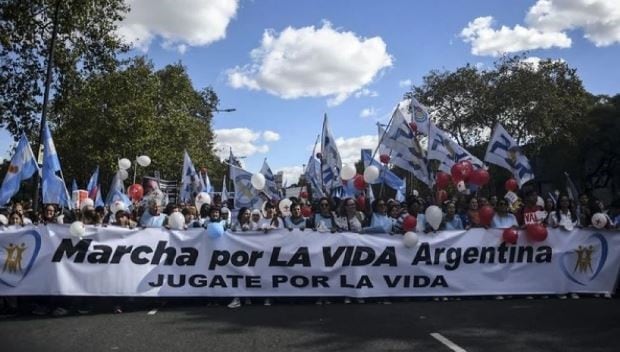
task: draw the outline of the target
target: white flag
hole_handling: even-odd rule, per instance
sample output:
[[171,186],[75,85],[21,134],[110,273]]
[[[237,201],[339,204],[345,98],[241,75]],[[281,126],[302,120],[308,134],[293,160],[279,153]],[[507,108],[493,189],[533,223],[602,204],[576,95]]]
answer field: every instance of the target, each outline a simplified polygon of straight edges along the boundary
[[487,149],[485,157],[485,161],[489,162],[504,168],[512,172],[520,187],[525,183],[534,178],[534,175],[528,159],[521,151],[521,149],[513,138],[507,132],[499,122],[495,128]]
[[440,162],[439,170],[450,174],[452,166],[456,163],[463,161],[470,161],[474,167],[481,168],[483,167],[483,162],[474,156],[456,142],[450,138],[446,132],[440,129],[431,123],[428,141],[428,159],[441,161]]

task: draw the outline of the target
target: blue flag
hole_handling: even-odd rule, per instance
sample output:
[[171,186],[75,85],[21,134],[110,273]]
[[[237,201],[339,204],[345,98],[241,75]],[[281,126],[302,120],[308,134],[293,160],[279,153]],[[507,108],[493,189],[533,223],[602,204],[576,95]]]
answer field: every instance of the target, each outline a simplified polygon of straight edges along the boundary
[[57,204],[72,209],[73,205],[70,201],[70,197],[63,179],[56,174],[56,172],[61,172],[61,167],[51,134],[49,127],[46,123],[43,132],[43,136],[44,154],[42,172],[42,193],[43,203],[50,204]]
[[230,165],[231,178],[234,185],[235,194],[234,203],[236,208],[247,207],[251,209],[259,209],[263,202],[262,198],[259,196],[259,192],[252,186],[251,181],[252,173],[238,167]]
[[377,179],[373,184],[384,183],[391,188],[397,190],[401,189],[405,186],[405,182],[390,170],[376,160],[372,158],[372,151],[368,149],[361,149],[361,157],[365,167],[372,165],[376,166],[380,171],[379,177]]
[[265,178],[265,185],[264,192],[268,195],[270,199],[275,199],[273,198],[279,199],[280,197],[276,184],[274,175],[270,168],[265,159],[260,172]]
[[318,199],[324,195],[321,185],[321,168],[320,161],[315,157],[316,151],[316,146],[318,143],[318,137],[311,155],[308,161],[308,163],[304,172],[306,179],[310,186],[312,191],[312,196],[314,200]]
[[22,133],[16,149],[1,187],[0,190],[0,205],[4,205],[10,201],[11,197],[15,195],[19,190],[21,181],[29,179],[35,172],[39,172],[39,169],[28,141],[26,135]]
[[99,168],[98,165],[96,169],[91,176],[87,185],[87,190],[89,198],[95,200],[97,196],[98,188],[99,180],[98,182],[99,176]]
[[124,192],[124,186],[118,171],[113,178],[111,184],[105,203],[108,206],[118,200],[122,201],[126,206],[126,207],[130,207],[132,205],[131,201],[128,196]]
[[180,198],[181,201],[187,203],[191,203],[196,194],[202,192],[205,187],[201,178],[197,173],[193,164],[186,150],[184,155],[181,185]]
[[337,148],[335,139],[334,139],[328,124],[327,115],[325,115],[324,118],[321,142],[321,154],[322,158],[321,162],[321,166],[323,185],[326,191],[331,194],[336,189],[340,188],[341,186],[340,170],[342,169],[342,162]]
[[497,123],[487,149],[485,157],[485,161],[489,162],[511,171],[514,177],[517,181],[520,187],[527,182],[534,179],[534,174],[530,165],[529,159],[522,153],[521,149],[514,139],[507,132],[500,123]]

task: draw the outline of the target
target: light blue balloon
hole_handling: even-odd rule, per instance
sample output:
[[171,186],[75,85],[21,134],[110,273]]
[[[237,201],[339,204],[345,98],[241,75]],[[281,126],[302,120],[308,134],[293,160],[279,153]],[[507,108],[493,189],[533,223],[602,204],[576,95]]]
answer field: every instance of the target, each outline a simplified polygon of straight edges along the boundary
[[221,223],[217,222],[211,222],[209,223],[208,223],[206,231],[208,236],[212,238],[217,238],[221,237],[224,233],[224,228]]

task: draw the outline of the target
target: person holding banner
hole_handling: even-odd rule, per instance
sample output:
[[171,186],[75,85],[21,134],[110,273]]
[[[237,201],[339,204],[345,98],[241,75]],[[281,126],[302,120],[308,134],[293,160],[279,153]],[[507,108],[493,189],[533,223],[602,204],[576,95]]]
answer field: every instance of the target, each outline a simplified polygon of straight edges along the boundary
[[386,233],[392,233],[393,224],[395,223],[396,219],[389,217],[387,211],[387,206],[385,201],[381,199],[376,199],[371,203],[372,213],[370,223],[370,229],[382,229]]
[[516,217],[508,211],[508,201],[503,198],[499,199],[496,207],[495,212],[491,221],[491,228],[497,229],[518,228],[518,223]]
[[32,225],[33,223],[31,219],[27,217],[24,213],[24,208],[22,203],[20,202],[16,202],[13,206],[13,211],[19,214],[20,217],[23,225]]
[[465,230],[461,219],[456,213],[456,207],[454,201],[449,201],[445,207],[445,211],[442,224],[441,229],[450,231],[453,230]]
[[278,229],[283,227],[283,222],[281,218],[280,218],[275,210],[275,206],[270,202],[265,202],[264,206],[264,210],[263,217],[259,220],[257,225],[259,230],[263,230],[266,232],[272,229]]
[[237,216],[237,220],[234,224],[231,229],[233,232],[242,231],[248,231],[252,230],[252,223],[250,219],[251,215],[250,209],[246,207],[242,207],[239,211]]
[[520,226],[524,227],[531,224],[541,224],[546,217],[542,207],[537,204],[538,199],[538,195],[536,191],[532,189],[525,193],[525,203],[522,208],[518,210],[517,215],[517,219]]
[[152,228],[162,227],[166,224],[167,216],[161,213],[161,207],[156,199],[152,198],[147,201],[147,210],[142,215],[140,219],[140,226],[147,228],[147,227]]
[[476,228],[483,227],[480,220],[479,209],[478,199],[476,197],[472,197],[469,201],[469,205],[467,213],[468,219],[468,224],[469,222],[468,228]]
[[45,225],[51,223],[57,223],[56,214],[56,209],[54,205],[52,204],[46,204],[42,210],[42,212],[40,218],[40,223],[45,224]]
[[337,232],[337,226],[330,199],[326,197],[321,197],[318,204],[319,208],[314,215],[310,220],[309,226],[313,228],[314,231],[325,232],[329,231],[333,233]]
[[[360,233],[362,230],[365,217],[362,212],[357,211],[357,204],[353,198],[346,198],[341,205],[339,217],[336,218],[336,222],[339,230],[343,231]],[[385,204],[383,201],[384,207],[385,209]]]
[[549,216],[549,226],[556,228],[560,227],[565,230],[572,231],[577,224],[577,217],[575,213],[571,210],[573,207],[572,203],[567,195],[561,195],[554,211],[551,212]]
[[301,207],[300,203],[293,202],[290,207],[291,215],[284,218],[284,224],[286,228],[292,231],[294,229],[300,229],[302,232],[306,228],[307,224],[307,219],[302,215],[301,211]]

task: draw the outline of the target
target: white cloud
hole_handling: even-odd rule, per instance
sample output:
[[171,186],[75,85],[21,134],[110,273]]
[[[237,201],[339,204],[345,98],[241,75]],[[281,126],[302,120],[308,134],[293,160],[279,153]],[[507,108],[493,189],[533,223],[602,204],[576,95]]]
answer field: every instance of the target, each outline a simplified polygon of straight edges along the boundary
[[364,108],[360,113],[360,117],[364,118],[376,116],[378,112],[374,107],[370,107],[368,108]]
[[118,33],[126,42],[131,43],[137,48],[143,51],[147,51],[153,39],[160,36],[163,40],[162,47],[169,49],[176,49],[182,54],[191,46],[204,46],[225,38],[228,25],[237,12],[238,6],[238,0],[185,0],[179,3],[171,0],[128,0],[131,9],[127,16],[119,25]]
[[[535,56],[531,56],[533,57],[528,57],[520,61],[524,65],[525,65],[530,68],[534,71],[537,71],[540,65],[540,62],[545,60]],[[564,60],[560,58],[556,60],[552,60],[552,62],[564,62]]]
[[579,29],[583,31],[584,37],[600,47],[620,43],[620,1],[616,0],[538,0],[528,11],[525,21],[526,26],[517,25],[513,28],[503,26],[498,30],[491,28],[493,17],[478,17],[467,25],[460,34],[464,41],[472,44],[471,53],[477,55],[491,55],[495,56],[505,53],[536,49],[545,49],[553,47],[567,48],[571,46],[572,42],[566,31]]
[[256,132],[246,128],[234,128],[232,129],[219,129],[214,131],[215,135],[215,153],[222,159],[228,158],[230,149],[232,146],[233,153],[237,156],[250,156],[259,153],[267,153],[269,150],[269,146],[265,144],[258,144],[262,132]]
[[374,151],[377,145],[378,141],[378,137],[375,135],[363,135],[363,136],[347,138],[336,138],[336,144],[341,157],[342,163],[355,163],[361,159],[361,149],[371,149]]
[[493,20],[491,16],[477,18],[461,31],[461,36],[464,41],[472,44],[471,52],[475,55],[486,55],[497,56],[507,53],[536,49],[547,49],[553,47],[567,48],[571,46],[571,40],[566,34],[559,32],[543,32],[537,29],[529,28],[517,25],[513,28],[503,26],[497,30],[491,27]]
[[253,90],[263,90],[285,99],[293,99],[303,97],[328,97],[328,105],[332,106],[340,104],[350,96],[361,90],[372,81],[382,69],[392,66],[392,57],[387,53],[385,42],[379,37],[366,38],[357,36],[355,33],[332,28],[331,23],[325,22],[319,29],[313,26],[298,28],[288,27],[279,33],[269,29],[264,32],[260,47],[251,51],[252,63],[244,66],[237,66],[227,71],[229,85],[235,88],[245,88]]
[[584,33],[584,37],[591,41],[597,46],[607,46],[616,43],[620,43],[620,1],[616,0],[540,0],[530,8],[526,17],[526,23],[533,27],[546,31],[563,31],[572,29],[581,28]]
[[268,130],[263,132],[263,140],[267,142],[274,142],[279,140],[280,139],[280,135],[276,132]]
[[368,97],[376,97],[379,95],[377,91],[366,89],[368,88],[365,88],[358,91],[354,93],[355,98]]
[[276,173],[282,171],[283,173],[283,182],[288,182],[286,183],[290,186],[291,184],[298,183],[299,177],[303,172],[303,167],[301,166],[284,166],[286,167],[279,168],[275,170]]
[[407,88],[411,87],[412,83],[412,80],[410,79],[406,79],[404,80],[400,80],[399,83],[399,87],[403,88]]

